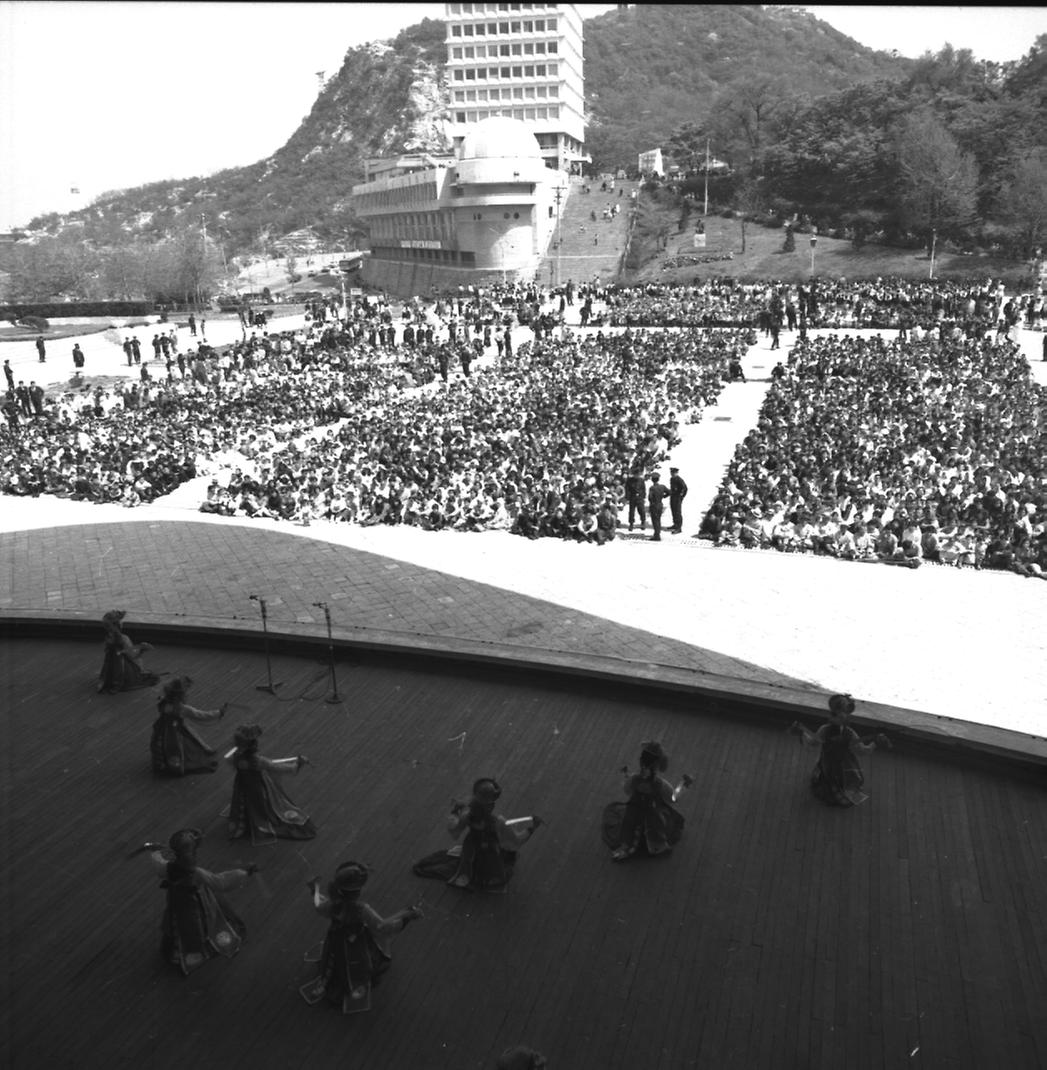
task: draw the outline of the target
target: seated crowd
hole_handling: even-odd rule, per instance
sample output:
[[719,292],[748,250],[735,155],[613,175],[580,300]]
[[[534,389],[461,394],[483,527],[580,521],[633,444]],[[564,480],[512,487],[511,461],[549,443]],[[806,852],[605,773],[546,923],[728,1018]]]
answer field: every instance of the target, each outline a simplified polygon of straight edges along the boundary
[[1043,575],[1047,565],[1047,390],[1031,381],[1025,360],[1014,343],[999,339],[888,341],[877,335],[845,338],[832,335],[798,345],[769,391],[756,426],[739,447],[699,534],[722,545],[821,553],[852,560],[878,561],[915,567],[922,561],[1012,570],[1025,575]]
[[218,350],[203,344],[196,350],[167,359],[167,377],[113,388],[87,388],[46,399],[41,415],[30,420],[9,415],[7,428],[0,429],[0,492],[21,495],[45,494],[133,506],[164,496],[209,464],[221,463],[224,456],[248,456],[265,443],[282,443],[337,420],[370,398],[431,382],[442,365],[457,364],[471,352],[460,343],[423,340],[398,348],[390,337],[395,328],[378,316],[344,324],[314,322],[302,331],[257,335]]
[[1012,325],[1022,320],[1039,322],[1043,301],[1030,294],[1007,302],[1000,287],[988,280],[951,281],[880,278],[873,280],[818,279],[796,286],[773,281],[743,282],[729,277],[682,284],[652,283],[630,287],[611,287],[605,296],[610,325],[645,326],[709,326],[722,325],[768,327],[773,319],[792,330],[798,328],[837,328],[938,330],[943,323],[965,334],[985,333],[1002,323]]
[[678,412],[696,420],[701,409],[716,398],[727,376],[728,359],[736,352],[725,335],[694,332],[648,336],[628,333],[535,341],[471,380],[458,379],[439,392],[401,391],[367,401],[319,435],[254,454],[252,475],[238,470],[228,488],[213,484],[205,510],[305,521],[321,518],[362,524],[410,524],[429,530],[507,529],[530,537],[555,536],[600,543],[614,537],[626,473],[636,464],[650,471],[679,440]]
[[[466,530],[504,529],[529,537],[556,537],[603,543],[615,536],[628,474],[648,476],[680,441],[680,421],[696,422],[730,379],[742,378],[740,358],[754,339],[754,327],[571,332],[554,308],[599,300],[611,313],[667,322],[667,308],[689,316],[687,288],[567,286],[551,294],[515,282],[414,300],[396,311],[380,298],[352,302],[339,320],[332,305],[316,303],[303,329],[254,335],[221,350],[206,345],[166,357],[166,377],[49,397],[32,413],[5,410],[9,425],[0,429],[0,493],[47,494],[133,506],[155,500],[208,469],[232,472],[227,484],[214,480],[200,509],[219,514]],[[758,546],[915,566],[924,561],[1005,568],[1033,576],[1043,569],[1047,515],[1047,407],[1018,350],[1003,334],[980,328],[1025,315],[1028,301],[1005,301],[995,286],[828,282],[796,293],[804,309],[855,298],[925,305],[942,319],[892,336],[800,338],[786,365],[779,364],[757,426],[739,448],[701,533],[721,545]],[[725,282],[708,286],[726,319],[788,308],[789,289]],[[510,337],[513,322],[529,322],[535,338],[514,353]],[[499,359],[470,374],[470,365],[497,346]]]

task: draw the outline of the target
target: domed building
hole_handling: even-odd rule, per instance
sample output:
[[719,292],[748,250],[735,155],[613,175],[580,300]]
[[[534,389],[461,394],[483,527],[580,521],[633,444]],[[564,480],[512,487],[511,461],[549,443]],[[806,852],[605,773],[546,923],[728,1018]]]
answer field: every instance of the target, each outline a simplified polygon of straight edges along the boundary
[[[574,5],[532,5],[544,18],[488,20],[484,5],[448,4],[448,75],[452,102],[447,132],[455,145],[455,155],[410,154],[368,161],[365,183],[353,187],[353,208],[370,228],[370,255],[363,263],[364,282],[402,296],[483,282],[534,279],[571,190],[570,178],[585,160],[581,139],[581,20]],[[501,55],[546,57],[546,63],[477,67],[477,57]],[[458,83],[487,83],[484,89],[457,89]],[[486,37],[484,46],[460,44],[466,38]],[[469,106],[475,98],[486,102],[482,109]],[[500,6],[488,5],[495,16]]]

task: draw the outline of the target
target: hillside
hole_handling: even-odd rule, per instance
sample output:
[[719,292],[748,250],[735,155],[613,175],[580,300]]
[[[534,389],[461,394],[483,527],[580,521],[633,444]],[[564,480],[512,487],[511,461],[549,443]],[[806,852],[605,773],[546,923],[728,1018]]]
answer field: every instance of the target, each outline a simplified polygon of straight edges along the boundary
[[[162,182],[106,194],[86,209],[65,217],[54,214],[33,220],[30,230],[54,234],[78,223],[83,238],[108,246],[137,238],[156,240],[207,217],[210,235],[219,236],[228,255],[263,250],[272,239],[309,224],[324,240],[347,245],[362,233],[348,203],[350,187],[362,178],[364,158],[384,152],[443,147],[439,114],[443,105],[444,31],[442,22],[427,19],[390,40],[348,49],[342,67],[321,92],[309,114],[282,148],[265,160],[209,176]],[[634,166],[636,152],[665,138],[678,126],[705,116],[718,97],[757,71],[779,96],[823,94],[865,80],[901,77],[907,63],[865,48],[806,13],[787,8],[751,6],[645,5],[604,14],[585,22],[586,89],[591,118],[590,140],[595,166]]]
[[868,49],[807,12],[790,7],[745,5],[636,5],[585,22],[585,75],[590,124],[587,137],[594,164],[635,166],[636,153],[662,144],[677,127],[713,119],[718,105],[738,87],[760,81],[773,85],[777,97],[818,97],[862,82],[903,77],[912,62]]

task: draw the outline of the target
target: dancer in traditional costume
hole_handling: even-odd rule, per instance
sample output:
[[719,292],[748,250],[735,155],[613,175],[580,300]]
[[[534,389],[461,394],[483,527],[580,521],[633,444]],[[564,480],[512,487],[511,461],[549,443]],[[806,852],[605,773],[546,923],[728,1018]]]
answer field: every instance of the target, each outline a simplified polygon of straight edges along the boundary
[[313,839],[317,831],[307,814],[293,803],[273,777],[280,774],[297,774],[303,766],[310,763],[302,754],[291,758],[271,759],[258,754],[258,740],[262,733],[260,725],[239,725],[234,736],[235,747],[226,757],[236,770],[229,814],[229,835],[231,839],[249,837],[254,845],[272,843],[276,838],[295,839]]
[[481,778],[474,782],[470,801],[464,804],[454,801],[446,822],[449,832],[456,840],[464,831],[465,837],[461,845],[427,856],[414,865],[413,869],[417,876],[443,880],[456,888],[503,893],[513,874],[519,848],[529,840],[542,821],[536,816],[508,821],[494,810],[502,790],[493,778]]
[[105,631],[104,658],[96,689],[102,693],[113,693],[152,686],[159,682],[158,676],[145,670],[142,664],[142,655],[154,648],[148,643],[135,644],[122,630],[122,622],[127,613],[123,609],[106,612],[102,619]]
[[197,847],[203,837],[199,829],[183,829],[170,836],[168,853],[157,843],[145,844],[157,873],[162,877],[161,886],[166,891],[166,904],[162,924],[162,953],[167,960],[187,975],[217,955],[231,958],[239,951],[245,938],[246,926],[226,901],[223,893],[242,886],[250,875],[257,871],[256,865],[215,873],[197,866]]
[[631,775],[627,767],[623,767],[625,802],[614,802],[605,807],[603,823],[603,839],[612,850],[613,861],[623,862],[638,854],[653,856],[667,856],[681,837],[685,820],[672,804],[682,791],[693,783],[692,777],[686,776],[676,788],[660,775],[668,769],[668,758],[658,741],[647,741],[641,744],[640,771]]
[[828,701],[829,713],[828,722],[813,733],[796,721],[789,730],[799,735],[804,746],[820,747],[820,755],[811,778],[811,789],[815,796],[828,805],[847,807],[858,805],[867,800],[868,796],[863,790],[864,776],[858,755],[871,752],[879,746],[890,749],[891,743],[883,733],[862,739],[849,723],[855,708],[854,699],[848,694],[834,694]]
[[192,681],[189,677],[181,676],[165,682],[157,706],[159,716],[152,727],[151,750],[153,769],[157,775],[178,776],[199,773],[212,773],[217,769],[218,761],[215,750],[206,744],[187,723],[186,719],[202,722],[218,720],[224,715],[225,706],[211,710],[202,710],[189,705],[185,700]]
[[347,1014],[371,1009],[371,990],[378,985],[391,964],[391,940],[412,921],[423,916],[419,907],[408,907],[385,919],[359,897],[368,877],[367,867],[357,862],[348,862],[339,866],[325,896],[320,890],[318,878],[309,883],[316,912],[330,921],[320,960],[318,976],[299,990],[303,997],[310,1005],[325,1000]]

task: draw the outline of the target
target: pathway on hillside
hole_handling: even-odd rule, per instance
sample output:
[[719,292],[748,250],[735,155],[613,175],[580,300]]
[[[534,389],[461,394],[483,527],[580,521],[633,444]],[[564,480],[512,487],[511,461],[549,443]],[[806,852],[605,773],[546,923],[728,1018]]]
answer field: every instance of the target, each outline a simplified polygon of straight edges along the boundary
[[[597,278],[606,283],[616,281],[619,263],[627,239],[629,210],[632,203],[630,195],[637,183],[619,180],[614,191],[601,191],[596,181],[572,178],[570,193],[564,206],[559,228],[559,246],[555,232],[538,271],[537,278],[542,285],[549,285],[558,278],[565,284],[569,279],[579,283]],[[602,219],[603,208],[619,205],[619,213],[610,220]],[[592,192],[582,192],[586,184]]]

